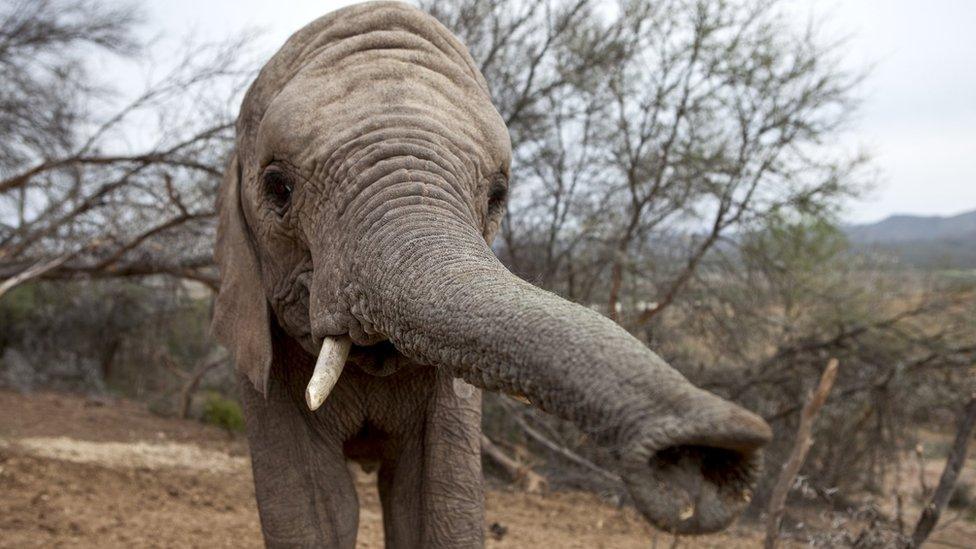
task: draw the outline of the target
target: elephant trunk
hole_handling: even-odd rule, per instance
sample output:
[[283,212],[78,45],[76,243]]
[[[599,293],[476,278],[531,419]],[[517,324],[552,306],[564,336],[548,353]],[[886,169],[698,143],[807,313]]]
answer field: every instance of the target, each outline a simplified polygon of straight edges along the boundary
[[451,374],[481,388],[526,396],[533,405],[570,421],[610,451],[619,460],[618,468],[640,511],[655,525],[676,533],[706,533],[726,526],[747,505],[761,456],[760,449],[770,438],[770,429],[761,418],[692,384],[622,328],[601,315],[520,280],[501,265],[470,220],[459,218],[456,208],[438,207],[435,199],[404,200],[375,219],[362,240],[359,282],[363,294],[356,315],[363,324],[386,336],[404,354],[416,360],[448,369]]

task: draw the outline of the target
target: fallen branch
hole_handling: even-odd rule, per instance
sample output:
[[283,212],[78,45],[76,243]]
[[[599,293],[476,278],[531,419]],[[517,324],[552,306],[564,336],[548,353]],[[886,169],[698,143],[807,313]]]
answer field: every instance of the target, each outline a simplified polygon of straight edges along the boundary
[[809,397],[801,413],[800,421],[793,447],[787,460],[784,464],[773,490],[769,501],[765,545],[765,549],[774,549],[777,545],[780,528],[785,509],[785,504],[788,493],[805,460],[813,441],[812,436],[812,427],[821,408],[825,402],[835,381],[838,369],[838,363],[837,359],[830,359],[821,377],[817,388]]
[[567,448],[556,443],[550,440],[528,424],[522,416],[515,410],[503,402],[503,406],[507,409],[512,412],[512,417],[523,431],[531,438],[551,451],[572,462],[613,482],[621,482],[620,476],[604,469]]
[[961,414],[953,446],[946,460],[946,464],[934,493],[922,512],[908,546],[913,549],[921,546],[928,537],[936,525],[955,488],[961,470],[966,460],[969,443],[976,428],[976,392],[974,392]]
[[540,475],[527,466],[510,457],[486,436],[482,433],[481,440],[482,452],[494,463],[499,466],[525,491],[529,493],[543,493],[548,487],[548,481]]

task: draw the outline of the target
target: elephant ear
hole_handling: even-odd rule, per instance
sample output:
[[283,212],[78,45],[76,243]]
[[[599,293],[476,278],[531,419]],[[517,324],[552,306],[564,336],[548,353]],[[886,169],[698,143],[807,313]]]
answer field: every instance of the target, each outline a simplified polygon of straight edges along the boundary
[[235,152],[224,174],[217,202],[218,218],[215,259],[220,272],[220,288],[216,300],[211,328],[214,337],[234,355],[237,369],[246,376],[260,393],[267,395],[267,384],[272,358],[272,347],[268,305],[260,278],[260,267],[252,235],[244,218],[241,200],[241,168]]

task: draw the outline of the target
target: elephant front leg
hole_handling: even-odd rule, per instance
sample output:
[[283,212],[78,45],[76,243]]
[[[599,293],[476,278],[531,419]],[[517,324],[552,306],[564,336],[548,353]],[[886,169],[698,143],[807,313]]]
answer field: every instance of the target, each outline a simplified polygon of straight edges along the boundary
[[440,371],[432,371],[430,380],[434,385],[423,421],[417,423],[415,435],[402,437],[394,457],[385,459],[379,473],[379,486],[383,509],[386,546],[391,549],[484,547],[484,496],[480,448],[481,392],[469,385],[457,394],[453,388],[453,378]]
[[[250,443],[255,490],[265,544],[269,547],[303,547],[354,548],[358,524],[358,501],[354,484],[345,463],[339,433],[319,426],[300,400],[295,399],[288,379],[278,379],[272,374],[266,400],[245,377],[239,376],[239,387],[247,423],[247,435]],[[328,413],[328,405],[319,411]]]

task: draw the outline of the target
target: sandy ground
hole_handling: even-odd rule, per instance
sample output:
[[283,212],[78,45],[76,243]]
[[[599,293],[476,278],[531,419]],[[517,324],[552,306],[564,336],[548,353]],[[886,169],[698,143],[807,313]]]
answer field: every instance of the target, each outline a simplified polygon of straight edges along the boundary
[[[101,401],[63,394],[41,393],[26,396],[0,390],[0,547],[260,547],[261,540],[245,441],[199,423],[158,417],[128,401]],[[510,490],[491,490],[487,497],[488,547],[643,548],[672,546],[671,537],[651,530],[631,509],[619,509],[590,494],[570,492],[530,495]],[[359,548],[382,548],[382,520],[373,478],[363,474],[358,481],[361,503]],[[757,530],[739,527],[719,536],[681,539],[680,547],[755,547],[762,541]],[[490,533],[493,523],[507,530],[499,540]]]

